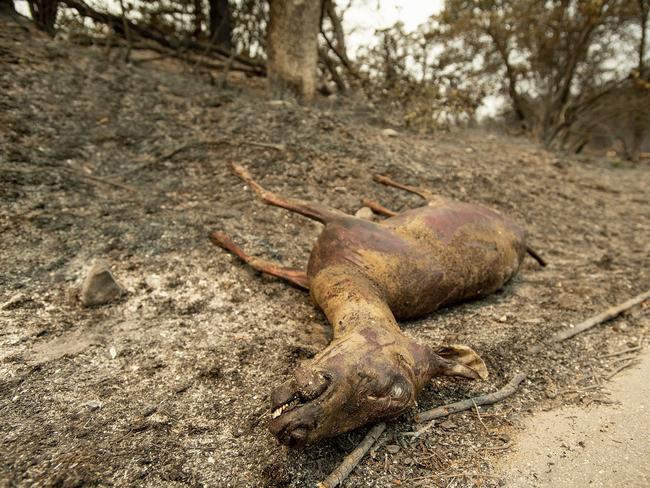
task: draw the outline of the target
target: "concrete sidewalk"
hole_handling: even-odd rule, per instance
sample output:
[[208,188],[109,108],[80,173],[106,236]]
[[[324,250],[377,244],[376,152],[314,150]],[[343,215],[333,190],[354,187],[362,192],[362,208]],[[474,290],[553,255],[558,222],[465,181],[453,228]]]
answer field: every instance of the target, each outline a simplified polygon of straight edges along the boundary
[[641,363],[632,369],[623,372],[606,387],[611,393],[610,399],[621,404],[584,408],[572,407],[538,414],[529,419],[522,434],[516,440],[516,452],[501,460],[500,473],[508,487],[590,487],[650,487],[650,353],[644,352]]

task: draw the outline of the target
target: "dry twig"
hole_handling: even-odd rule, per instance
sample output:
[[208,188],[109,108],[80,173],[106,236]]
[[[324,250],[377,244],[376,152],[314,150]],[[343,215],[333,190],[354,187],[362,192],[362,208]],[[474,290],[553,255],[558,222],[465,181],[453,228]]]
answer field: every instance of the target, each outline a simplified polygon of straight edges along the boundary
[[478,419],[486,432],[489,432],[489,430],[483,421],[477,404],[476,403],[476,402],[473,398],[471,399],[477,415]]
[[57,166],[56,169],[60,169],[76,174],[81,177],[88,180],[110,186],[112,186],[134,193],[138,191],[132,187],[118,182],[112,181],[108,179],[102,178],[86,173],[82,170],[77,168],[62,166]]
[[[574,327],[564,329],[557,333],[547,342],[552,343],[563,341],[592,328],[595,326],[612,319],[616,317],[625,311],[637,305],[650,298],[650,290],[649,290],[634,297],[623,303],[608,309],[603,312],[584,321]],[[531,349],[531,353],[536,353],[542,350],[544,343],[535,345]]]
[[513,377],[511,381],[498,391],[488,394],[468,399],[422,412],[415,416],[415,421],[419,423],[438,418],[448,416],[448,415],[470,409],[475,405],[484,405],[496,403],[512,395],[517,389],[520,383],[525,379],[526,375],[522,373],[518,373]]
[[148,161],[119,173],[113,174],[112,177],[119,176],[124,176],[130,174],[135,173],[151,166],[155,166],[171,159],[180,153],[184,152],[189,149],[207,147],[217,147],[222,145],[237,146],[243,146],[245,145],[275,150],[281,152],[288,149],[284,144],[276,144],[253,141],[222,139],[217,139],[209,141],[193,141],[183,144],[155,159]]
[[343,461],[328,477],[317,485],[318,488],[333,488],[341,484],[357,465],[366,453],[378,439],[385,429],[385,423],[380,423],[373,427],[362,441]]
[[617,368],[606,377],[607,381],[611,379],[620,372],[625,369],[637,363],[636,359],[630,359]]
[[642,302],[650,297],[650,289],[644,293],[640,294],[621,304],[610,308],[600,314],[590,318],[572,328],[565,329],[556,334],[552,339],[553,342],[559,342],[565,340],[585,331],[599,324],[616,317],[626,310]]
[[639,345],[622,350],[615,352],[599,356],[598,357],[602,359],[605,358],[610,358],[629,353],[640,351],[642,347],[639,343]]

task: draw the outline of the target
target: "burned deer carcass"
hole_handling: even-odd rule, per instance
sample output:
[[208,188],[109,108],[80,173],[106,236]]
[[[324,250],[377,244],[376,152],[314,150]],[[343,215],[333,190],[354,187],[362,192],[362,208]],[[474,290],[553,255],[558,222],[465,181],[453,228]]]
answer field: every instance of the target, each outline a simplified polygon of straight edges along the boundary
[[[313,300],[324,312],[333,328],[333,340],[324,350],[298,367],[291,378],[271,393],[273,416],[269,429],[284,445],[299,446],[342,433],[366,424],[396,416],[415,404],[418,393],[435,375],[452,375],[473,379],[486,378],[488,374],[483,360],[469,347],[461,345],[428,346],[418,343],[401,332],[396,319],[406,319],[429,313],[447,305],[485,296],[496,291],[515,275],[527,251],[524,230],[498,213],[482,206],[448,200],[419,188],[400,184],[386,177],[375,178],[381,183],[416,193],[428,201],[425,206],[394,215],[378,223],[354,217],[321,204],[280,196],[261,187],[244,167],[233,165],[234,172],[249,185],[265,203],[288,209],[325,224],[313,248],[306,270],[285,268],[247,254],[222,232],[214,232],[211,236],[214,242],[236,255],[255,269],[284,279],[296,286],[310,291]],[[390,213],[375,203],[375,210]]]

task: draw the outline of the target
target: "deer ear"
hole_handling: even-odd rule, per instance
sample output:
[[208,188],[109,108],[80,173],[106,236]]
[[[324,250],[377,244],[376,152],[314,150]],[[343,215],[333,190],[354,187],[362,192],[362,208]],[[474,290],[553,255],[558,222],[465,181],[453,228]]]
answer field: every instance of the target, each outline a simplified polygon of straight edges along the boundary
[[460,376],[471,379],[486,379],[488,376],[488,371],[484,362],[476,352],[468,346],[458,345],[446,345],[434,349],[434,353],[441,358],[438,374],[453,376]]

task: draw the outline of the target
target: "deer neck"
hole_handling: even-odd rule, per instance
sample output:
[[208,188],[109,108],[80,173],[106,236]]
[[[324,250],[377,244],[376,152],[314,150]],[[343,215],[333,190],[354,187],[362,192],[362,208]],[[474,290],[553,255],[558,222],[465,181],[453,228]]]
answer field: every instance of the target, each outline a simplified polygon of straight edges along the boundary
[[311,296],[324,312],[333,329],[333,335],[335,339],[368,328],[379,329],[393,333],[402,334],[391,311],[377,287],[357,269],[340,266],[333,266],[321,270],[310,282]]

